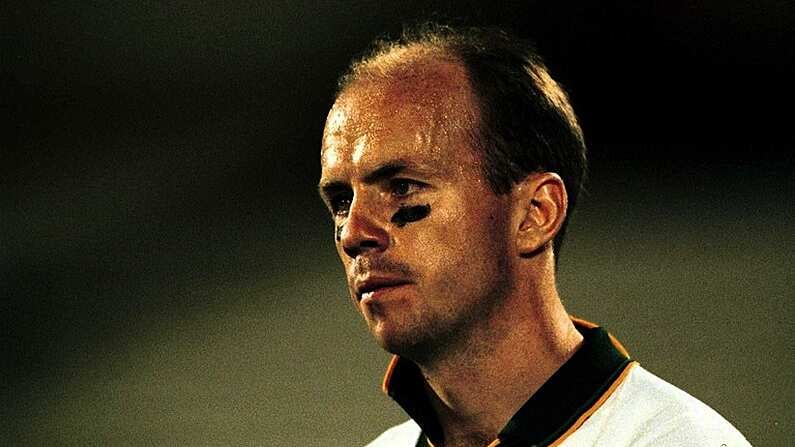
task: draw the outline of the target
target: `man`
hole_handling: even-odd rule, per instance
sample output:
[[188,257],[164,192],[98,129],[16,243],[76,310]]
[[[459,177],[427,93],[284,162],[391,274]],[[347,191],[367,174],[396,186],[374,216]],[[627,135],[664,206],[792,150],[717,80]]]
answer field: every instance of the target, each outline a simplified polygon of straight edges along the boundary
[[584,139],[567,98],[530,46],[499,31],[427,26],[392,42],[381,42],[341,78],[339,91],[326,123],[322,143],[320,192],[334,218],[336,247],[346,271],[351,297],[379,345],[394,355],[383,386],[412,419],[383,433],[371,446],[409,446],[652,445],[748,445],[743,436],[709,407],[639,367],[610,335],[595,325],[567,315],[555,286],[555,267],[568,215],[574,207],[586,169]]

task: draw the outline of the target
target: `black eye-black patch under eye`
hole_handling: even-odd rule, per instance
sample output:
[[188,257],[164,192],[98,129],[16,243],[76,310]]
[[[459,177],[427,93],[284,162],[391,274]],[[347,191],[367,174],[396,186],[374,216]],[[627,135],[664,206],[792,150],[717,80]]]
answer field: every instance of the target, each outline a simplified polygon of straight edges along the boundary
[[341,235],[344,228],[344,225],[342,224],[340,225],[338,225],[335,229],[335,240],[338,242],[342,241],[341,240]]
[[400,228],[404,227],[408,223],[415,222],[425,218],[429,215],[431,208],[427,203],[426,205],[408,206],[401,206],[397,212],[391,217],[391,222],[396,224]]

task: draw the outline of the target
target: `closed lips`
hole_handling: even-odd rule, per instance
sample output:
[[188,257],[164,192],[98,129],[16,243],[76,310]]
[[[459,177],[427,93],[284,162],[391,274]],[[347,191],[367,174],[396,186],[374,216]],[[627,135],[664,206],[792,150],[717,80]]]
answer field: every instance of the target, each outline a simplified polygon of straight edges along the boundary
[[356,285],[356,295],[358,300],[362,299],[364,294],[377,291],[377,290],[389,287],[394,287],[411,283],[408,280],[396,278],[380,278],[376,279],[369,279]]

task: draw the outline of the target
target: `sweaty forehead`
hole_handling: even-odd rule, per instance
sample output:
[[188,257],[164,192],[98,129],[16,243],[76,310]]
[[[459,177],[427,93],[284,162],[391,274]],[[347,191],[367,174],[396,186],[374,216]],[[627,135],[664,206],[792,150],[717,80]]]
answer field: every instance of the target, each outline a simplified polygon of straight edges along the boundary
[[443,60],[422,60],[400,65],[392,66],[379,70],[373,68],[370,74],[366,72],[344,90],[342,97],[347,93],[368,92],[367,98],[375,102],[368,105],[397,108],[408,106],[421,107],[425,109],[444,108],[463,105],[469,98],[469,84],[465,69],[459,63]]
[[452,146],[468,145],[477,118],[473,99],[464,69],[460,65],[449,62],[432,62],[394,70],[389,73],[362,77],[347,87],[341,94],[329,113],[324,132],[321,159],[324,169],[330,169],[341,163],[355,165],[375,163],[386,157],[408,157],[433,160],[446,157],[445,150]]

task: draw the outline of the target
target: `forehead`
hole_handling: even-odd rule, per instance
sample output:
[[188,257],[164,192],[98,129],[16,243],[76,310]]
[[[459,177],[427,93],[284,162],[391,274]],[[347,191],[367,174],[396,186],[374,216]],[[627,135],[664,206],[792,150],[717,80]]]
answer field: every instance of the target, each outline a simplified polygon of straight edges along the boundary
[[329,113],[324,131],[321,158],[324,176],[341,171],[371,169],[392,159],[412,159],[418,162],[434,163],[447,161],[474,162],[471,137],[477,121],[475,102],[463,68],[456,63],[434,63],[392,74],[388,77],[365,77],[348,86],[339,97]]

